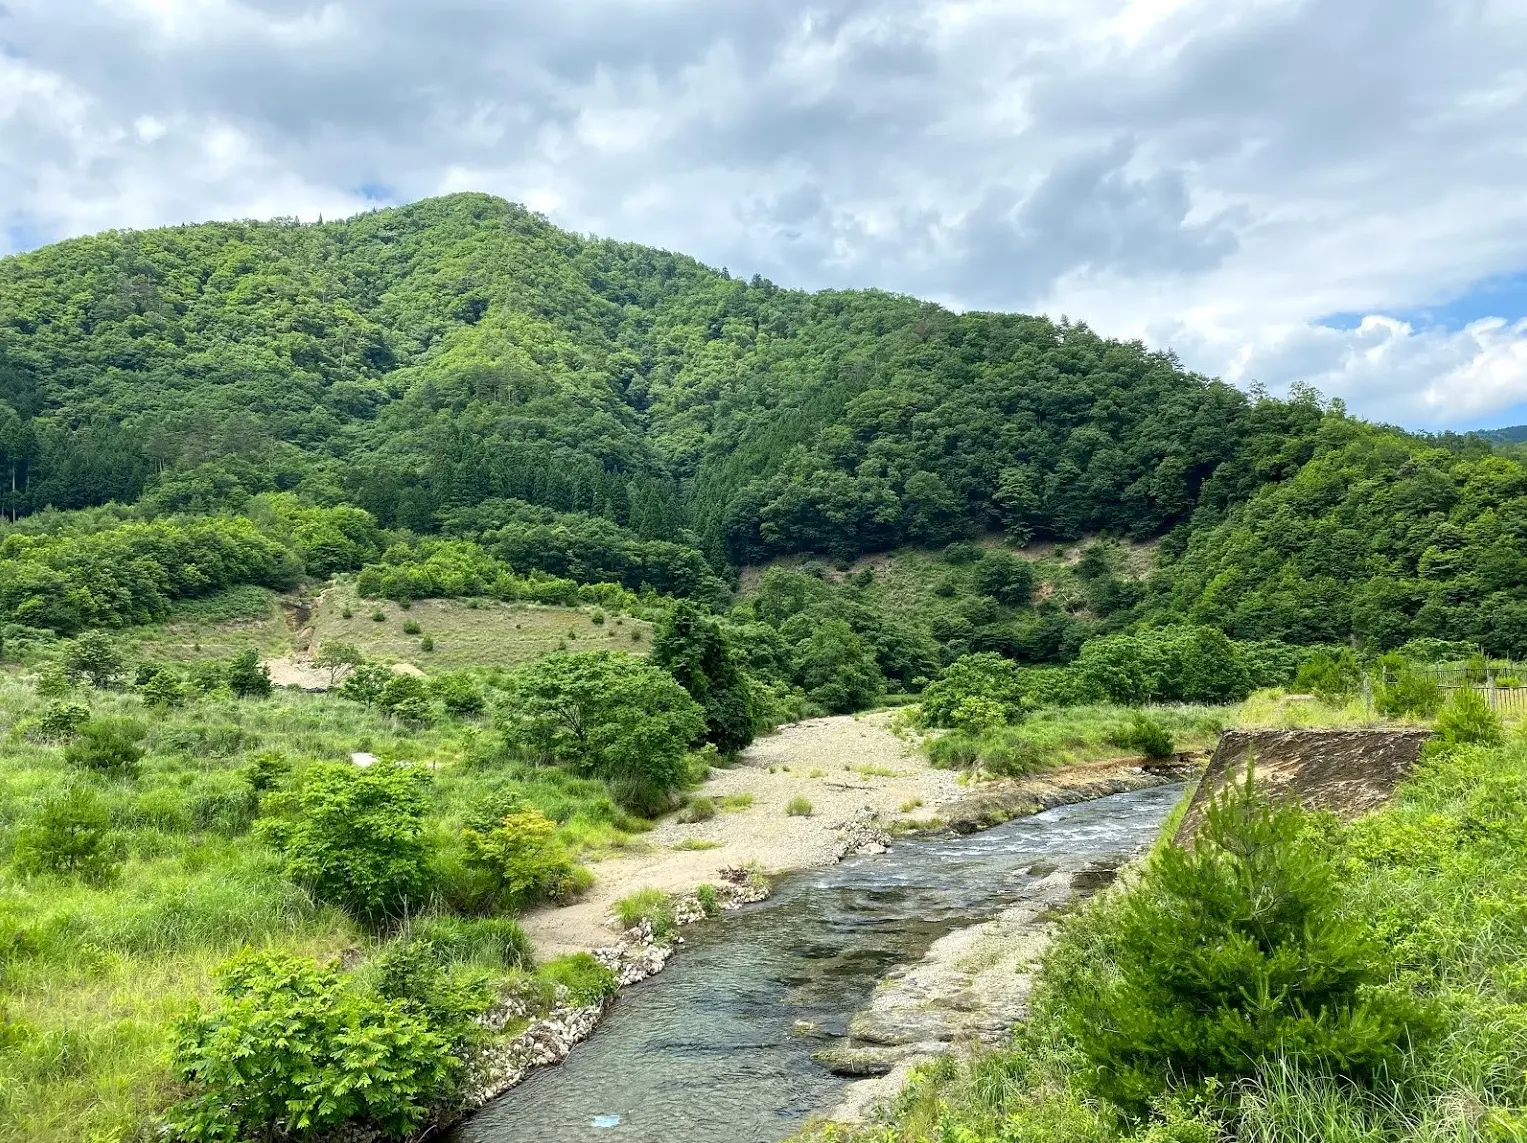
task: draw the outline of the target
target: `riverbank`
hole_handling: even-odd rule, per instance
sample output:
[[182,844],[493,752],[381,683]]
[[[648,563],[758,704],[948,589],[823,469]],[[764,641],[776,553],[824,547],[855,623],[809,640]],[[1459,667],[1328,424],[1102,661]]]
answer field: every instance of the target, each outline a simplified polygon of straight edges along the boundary
[[[704,883],[715,883],[722,868],[753,868],[769,876],[833,864],[850,852],[877,852],[898,834],[947,826],[965,833],[1052,807],[1160,784],[1181,773],[1181,765],[1145,766],[1143,758],[1125,757],[1064,767],[1025,779],[962,785],[957,772],[933,768],[913,743],[892,732],[893,711],[867,715],[820,718],[792,724],[755,743],[729,768],[715,770],[693,796],[708,800],[718,811],[709,821],[683,822],[672,816],[645,836],[646,849],[593,863],[594,886],[578,903],[528,912],[520,922],[540,958],[596,949],[613,944],[618,934],[608,921],[618,900],[648,887],[682,898]],[[810,814],[789,814],[786,809],[795,798],[809,802]]]

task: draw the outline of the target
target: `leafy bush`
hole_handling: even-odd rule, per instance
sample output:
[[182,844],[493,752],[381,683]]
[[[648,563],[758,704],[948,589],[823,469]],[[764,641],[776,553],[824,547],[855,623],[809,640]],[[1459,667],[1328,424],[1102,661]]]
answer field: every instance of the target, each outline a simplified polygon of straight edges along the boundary
[[988,551],[981,556],[974,569],[974,579],[977,590],[1005,605],[1016,607],[1027,605],[1032,591],[1033,573],[1029,562],[1008,552],[999,549]]
[[416,635],[420,634],[422,629],[416,620],[410,619],[404,622],[402,629],[404,634],[411,635]]
[[37,722],[34,735],[41,740],[51,742],[63,742],[72,739],[90,716],[89,708],[81,704],[55,701],[48,706]]
[[678,815],[678,820],[687,823],[695,823],[707,821],[713,819],[716,815],[717,810],[714,802],[709,797],[694,797],[689,799]]
[[1356,692],[1361,682],[1361,672],[1355,656],[1350,649],[1343,648],[1333,651],[1323,650],[1310,657],[1300,666],[1292,685],[1297,692],[1313,694],[1324,701],[1336,703],[1343,701]]
[[481,688],[469,674],[458,672],[436,676],[429,681],[429,691],[449,713],[459,716],[469,716],[482,713],[486,705],[486,698]]
[[405,1139],[425,1124],[436,1110],[453,1102],[467,1073],[468,1061],[455,1053],[451,1031],[432,1027],[428,1018],[402,999],[386,997],[337,971],[280,951],[245,951],[234,958],[219,972],[218,1005],[209,1012],[197,1007],[178,1024],[173,1052],[175,1072],[196,1093],[172,1109],[169,1119],[173,1136],[189,1143],[225,1143],[232,1139],[316,1139],[349,1125],[373,1128],[389,1139]]
[[965,732],[955,731],[930,740],[925,748],[934,767],[945,769],[969,770],[980,762],[980,744],[976,738]]
[[86,786],[71,785],[61,792],[49,796],[34,815],[23,823],[17,835],[14,860],[18,870],[25,874],[55,873],[100,883],[111,880],[119,860],[110,839],[110,816],[105,800]]
[[426,653],[435,651],[435,642],[433,636],[425,634],[421,639],[419,646],[421,651]]
[[487,887],[484,908],[519,908],[541,899],[567,896],[582,882],[571,859],[556,836],[554,823],[536,809],[514,808],[502,812],[490,811],[488,817],[461,831],[467,868],[481,877]]
[[383,683],[375,704],[384,712],[412,726],[419,727],[428,726],[433,720],[433,713],[430,702],[428,683],[416,675],[398,672],[389,672],[390,677]]
[[175,674],[167,669],[161,669],[154,672],[147,680],[140,684],[139,689],[144,698],[151,706],[168,709],[182,705],[186,696],[186,687]]
[[1204,626],[1179,626],[1144,631],[1131,635],[1115,635],[1089,640],[1082,648],[1074,668],[1094,691],[1123,706],[1163,701],[1222,702],[1244,698],[1251,690],[1251,676],[1237,646],[1218,629]]
[[576,953],[559,957],[549,961],[536,970],[537,979],[554,992],[558,989],[565,990],[566,1001],[576,1007],[589,1007],[600,1004],[618,991],[620,985],[613,972],[588,953]]
[[66,644],[62,664],[68,678],[74,682],[85,680],[96,688],[109,687],[124,668],[124,657],[114,641],[102,631],[88,631]]
[[139,744],[147,737],[147,729],[135,720],[123,717],[91,718],[80,726],[77,739],[65,748],[65,759],[70,765],[83,769],[102,772],[116,776],[136,777],[144,750]]
[[320,900],[340,906],[357,917],[373,922],[401,915],[429,895],[428,849],[421,835],[427,801],[428,774],[420,770],[383,761],[364,769],[341,763],[320,763],[307,770],[299,792],[276,794],[266,804],[278,815],[261,821],[261,833],[284,857],[286,875]]
[[977,731],[991,725],[1017,720],[1021,715],[1024,689],[1019,668],[1012,661],[991,651],[962,656],[943,670],[935,681],[924,688],[920,703],[920,721],[928,727],[957,727]]
[[1378,987],[1386,977],[1385,949],[1366,925],[1343,910],[1342,885],[1330,856],[1302,810],[1287,804],[1269,804],[1250,778],[1230,785],[1212,800],[1190,850],[1169,845],[1152,856],[1140,882],[1106,913],[1109,954],[1069,982],[1068,1027],[1090,1064],[1084,1075],[1100,1094],[1136,1114],[1174,1083],[1229,1082],[1254,1075],[1260,1062],[1278,1057],[1348,1077],[1366,1077],[1398,1061],[1403,1044],[1417,1040],[1428,1024],[1420,1007],[1401,991]]
[[810,801],[802,795],[795,795],[787,803],[785,809],[786,814],[790,816],[810,816],[813,812],[813,807]]
[[1006,777],[1021,777],[1045,769],[1048,761],[1044,750],[1037,744],[1021,737],[1014,733],[999,730],[977,740],[977,757],[974,764],[990,774]]
[[581,774],[602,778],[622,805],[641,811],[658,810],[686,777],[685,749],[705,733],[704,713],[670,674],[648,662],[611,651],[554,653],[513,673],[503,722],[506,744],[525,759],[538,764],[561,763]]
[[384,663],[364,662],[356,665],[340,686],[338,692],[340,696],[370,706],[377,705],[387,684],[395,675]]
[[1172,734],[1162,725],[1142,712],[1136,711],[1131,713],[1129,724],[1113,739],[1123,749],[1136,749],[1146,756],[1152,758],[1167,757],[1173,753],[1175,745]]
[[812,701],[830,713],[849,713],[870,706],[882,694],[884,679],[872,650],[844,619],[810,620],[805,616],[797,616],[786,625],[786,635],[799,634],[805,636],[795,643],[792,655],[792,677]]
[[695,897],[700,906],[702,913],[708,917],[718,916],[722,908],[718,892],[715,886],[709,883],[702,883],[695,889]]
[[1503,730],[1499,716],[1491,709],[1481,691],[1466,686],[1455,689],[1435,721],[1434,730],[1439,742],[1447,746],[1468,744],[1497,745],[1503,741]]
[[1381,657],[1376,664],[1378,677],[1373,693],[1375,707],[1380,713],[1392,717],[1414,716],[1430,717],[1436,714],[1442,703],[1442,691],[1434,680],[1401,656],[1390,653]]
[[259,661],[258,652],[251,647],[236,654],[230,663],[226,675],[227,683],[234,694],[240,697],[266,697],[270,695],[272,688],[268,666]]

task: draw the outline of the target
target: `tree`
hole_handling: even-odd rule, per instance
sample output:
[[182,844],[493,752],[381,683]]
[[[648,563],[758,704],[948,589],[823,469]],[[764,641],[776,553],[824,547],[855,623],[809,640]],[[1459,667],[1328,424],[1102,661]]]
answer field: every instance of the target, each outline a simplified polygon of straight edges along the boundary
[[363,653],[355,645],[340,641],[326,641],[321,648],[319,654],[314,660],[315,665],[328,671],[330,687],[337,686],[340,676],[362,664],[365,660]]
[[685,750],[705,734],[704,712],[666,671],[644,660],[615,651],[558,652],[517,670],[510,679],[502,724],[508,746],[535,765],[562,764],[579,773],[603,779],[621,803],[647,813],[663,806],[669,793],[683,783]]
[[975,581],[977,590],[1007,606],[1019,607],[1028,605],[1033,583],[1032,568],[1028,562],[1008,552],[993,549],[983,554],[975,567]]
[[101,631],[88,631],[66,644],[63,661],[65,672],[71,681],[87,680],[96,688],[108,688],[123,669],[124,659],[114,640]]
[[57,873],[99,883],[110,880],[116,870],[118,859],[110,840],[110,820],[107,806],[99,794],[83,785],[71,785],[63,791],[48,797],[34,816],[23,824],[16,838],[15,864],[24,873]]
[[[1022,717],[1023,691],[1022,679],[1016,664],[996,653],[983,652],[963,656],[947,667],[923,692],[920,705],[920,720],[928,727],[953,728],[961,722],[960,712],[972,699],[991,704],[997,722],[1013,722]],[[971,721],[968,714],[962,721]]]
[[135,720],[121,717],[91,718],[80,727],[77,739],[65,748],[65,759],[70,765],[89,771],[98,771],[112,776],[135,777],[145,751],[140,744],[147,736],[147,729]]
[[1364,1078],[1397,1061],[1404,1045],[1427,1030],[1427,1014],[1402,990],[1381,987],[1387,976],[1384,950],[1370,930],[1344,910],[1342,882],[1328,853],[1296,805],[1267,802],[1249,774],[1244,782],[1231,782],[1212,800],[1191,847],[1166,846],[1151,857],[1140,882],[1103,916],[1105,951],[1062,983],[1070,1029],[1091,1065],[1084,1074],[1098,1092],[1133,1114],[1142,1110],[1171,1084],[1230,1083],[1256,1073],[1260,1062],[1277,1057],[1347,1077]]
[[230,663],[226,675],[229,688],[239,697],[268,697],[272,690],[269,668],[259,660],[258,652],[251,647],[236,654]]
[[423,818],[428,802],[428,773],[416,768],[380,761],[365,769],[342,763],[320,763],[309,768],[296,794],[279,793],[266,800],[276,815],[259,823],[262,835],[283,855],[287,876],[325,902],[337,905],[370,923],[402,915],[426,899],[429,887],[429,850],[423,836]]
[[871,650],[844,619],[829,619],[812,625],[811,633],[792,650],[793,678],[812,701],[831,713],[847,713],[867,707],[877,699],[883,690],[884,680]]
[[706,738],[725,754],[735,754],[753,741],[756,716],[746,678],[734,660],[726,637],[717,621],[702,615],[690,601],[680,601],[668,612],[652,642],[651,661],[666,669],[703,709],[706,722]]
[[395,672],[385,681],[377,700],[377,706],[383,711],[413,726],[419,727],[428,726],[433,720],[428,687],[425,680],[413,674]]

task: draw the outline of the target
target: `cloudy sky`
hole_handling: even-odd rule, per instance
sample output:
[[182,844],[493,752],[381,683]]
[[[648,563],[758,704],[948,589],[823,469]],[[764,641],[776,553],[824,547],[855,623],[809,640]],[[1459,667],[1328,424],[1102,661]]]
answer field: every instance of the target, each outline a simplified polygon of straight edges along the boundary
[[525,203],[570,228],[661,245],[791,286],[884,286],[962,307],[1038,310],[1175,350],[1191,367],[1277,392],[1304,380],[1369,417],[1426,428],[1527,423],[1527,3],[1506,0],[332,0],[0,0],[0,254],[103,228],[231,217],[332,216],[461,189],[485,190]]

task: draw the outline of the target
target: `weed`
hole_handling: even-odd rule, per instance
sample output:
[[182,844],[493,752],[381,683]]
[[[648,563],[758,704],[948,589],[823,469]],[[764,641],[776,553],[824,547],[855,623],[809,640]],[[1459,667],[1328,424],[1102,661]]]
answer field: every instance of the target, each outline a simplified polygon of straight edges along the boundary
[[813,807],[811,802],[803,796],[798,795],[791,798],[786,804],[785,811],[788,816],[803,817],[811,816],[813,812]]

